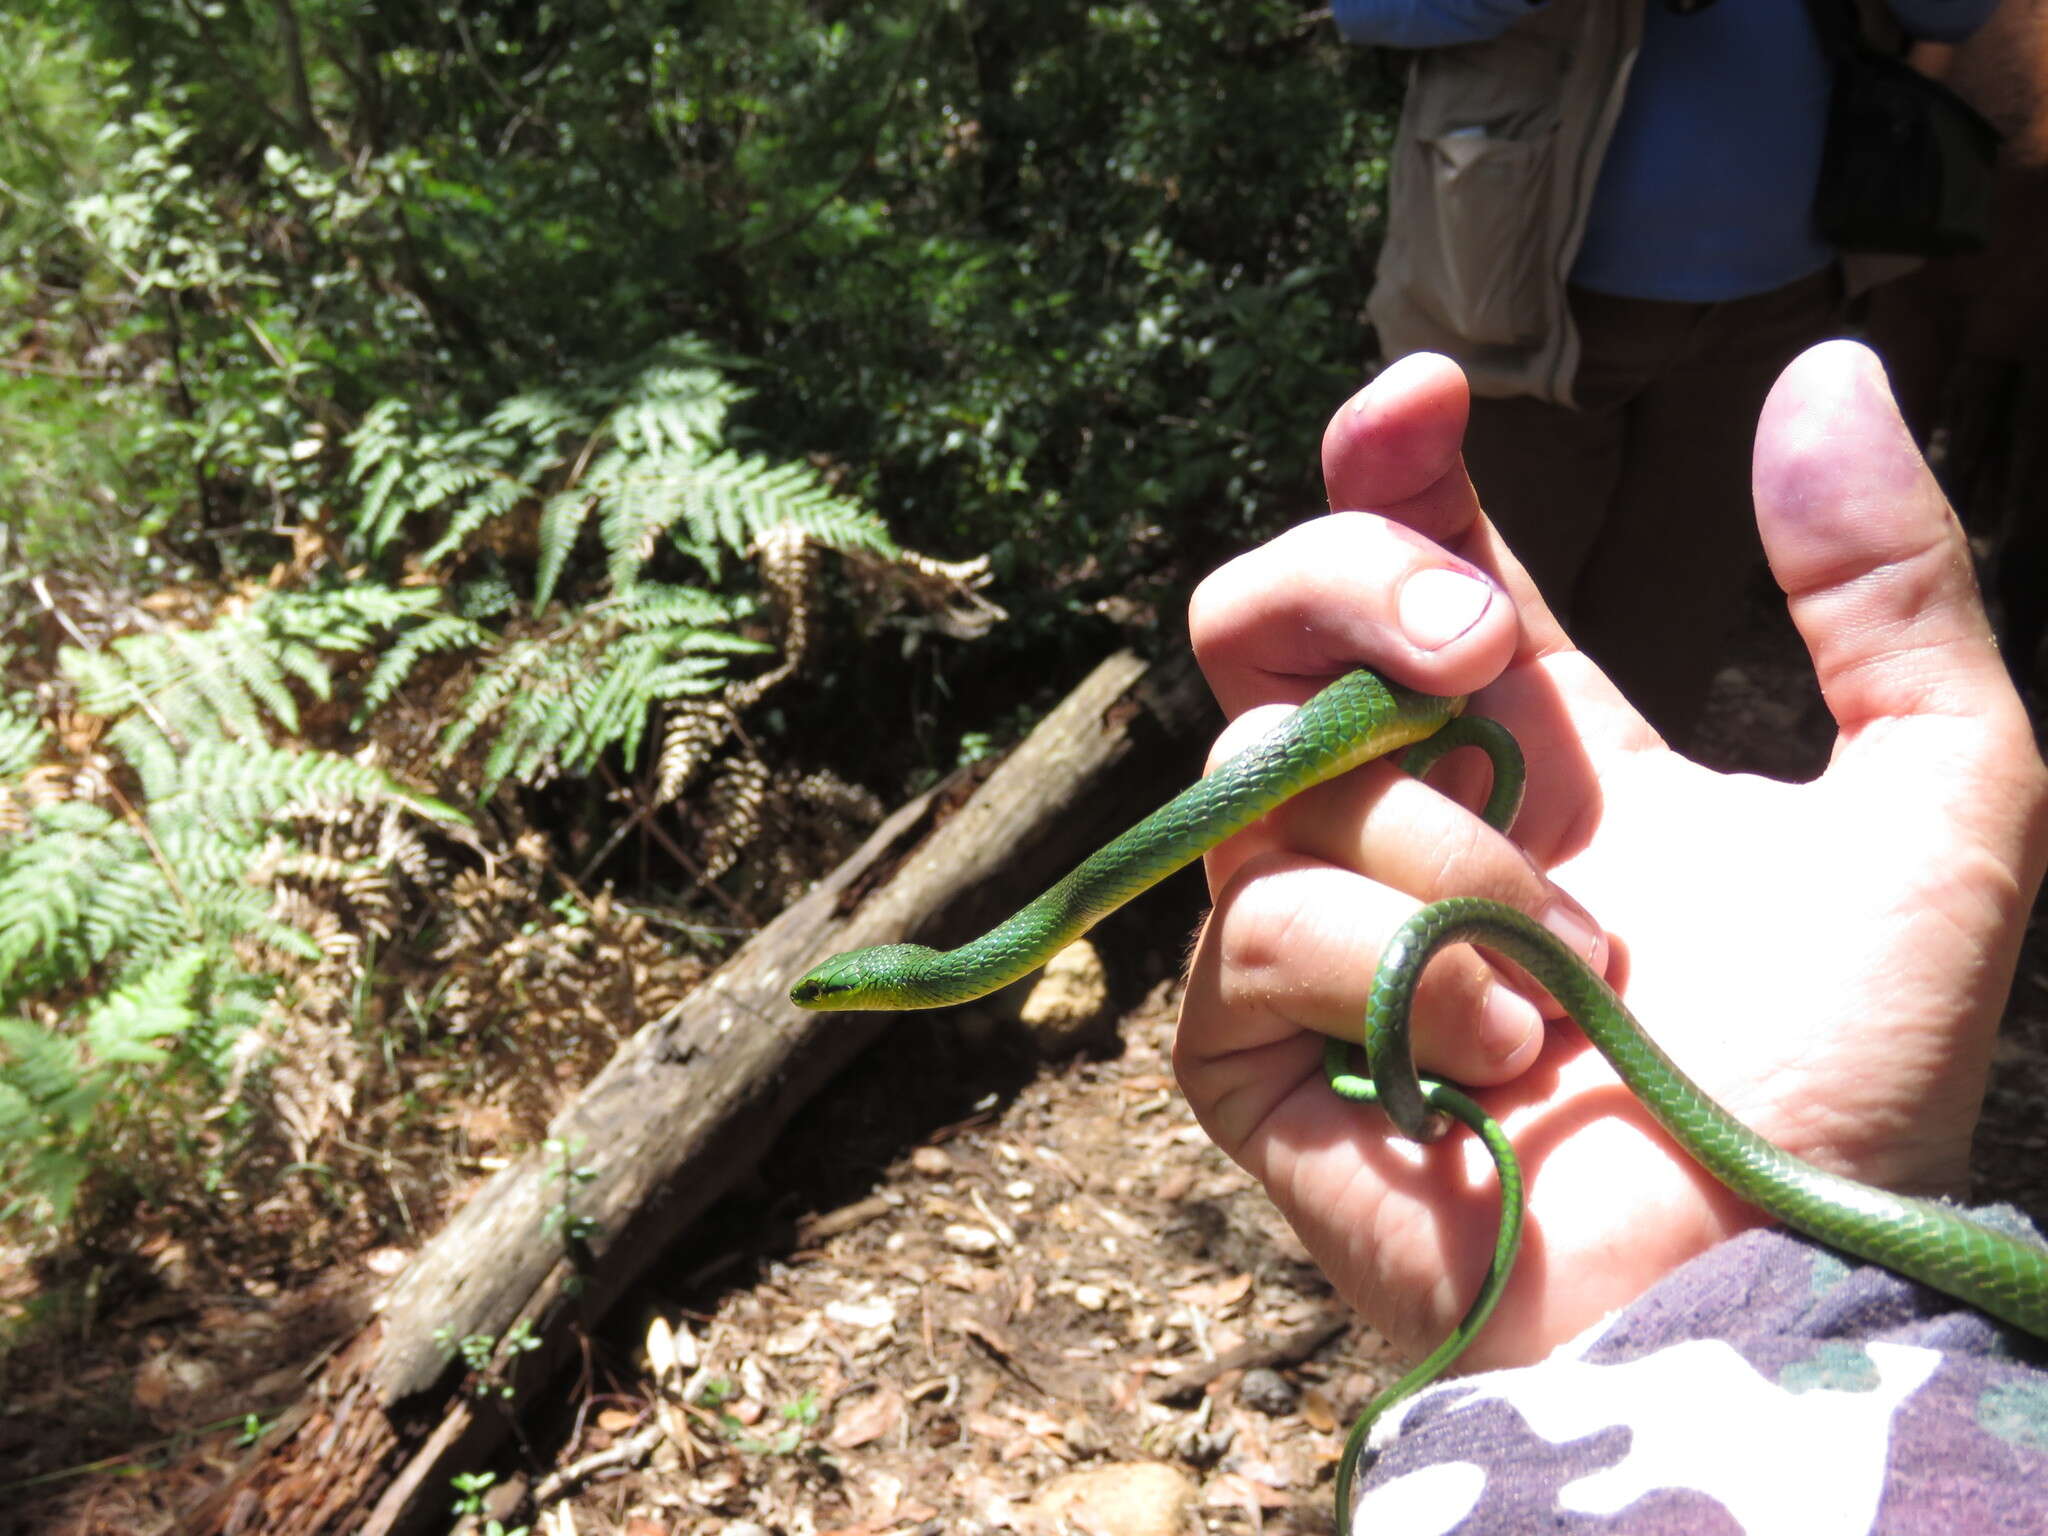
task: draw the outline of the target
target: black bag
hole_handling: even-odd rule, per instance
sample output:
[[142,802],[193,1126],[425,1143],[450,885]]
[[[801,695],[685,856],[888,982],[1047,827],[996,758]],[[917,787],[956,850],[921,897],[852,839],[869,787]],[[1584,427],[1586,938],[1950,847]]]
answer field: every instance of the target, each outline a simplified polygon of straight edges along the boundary
[[2001,136],[1990,123],[1954,93],[1901,60],[1868,47],[1860,36],[1852,0],[1807,0],[1822,43],[1834,61],[1835,76],[1814,212],[1820,236],[1843,251],[1944,256],[1983,249],[1989,242],[1994,164]]

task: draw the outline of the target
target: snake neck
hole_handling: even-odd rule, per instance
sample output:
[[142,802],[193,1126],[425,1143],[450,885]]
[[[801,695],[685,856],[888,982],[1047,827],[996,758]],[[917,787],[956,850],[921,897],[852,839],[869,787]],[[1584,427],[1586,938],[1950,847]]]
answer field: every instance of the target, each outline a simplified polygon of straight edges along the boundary
[[1328,685],[1270,735],[1229,760],[1083,861],[1047,892],[976,940],[933,956],[921,966],[915,985],[923,1007],[970,1001],[1026,976],[1107,915],[1303,791],[1378,758],[1428,738],[1461,712],[1465,699],[1415,693],[1360,669]]

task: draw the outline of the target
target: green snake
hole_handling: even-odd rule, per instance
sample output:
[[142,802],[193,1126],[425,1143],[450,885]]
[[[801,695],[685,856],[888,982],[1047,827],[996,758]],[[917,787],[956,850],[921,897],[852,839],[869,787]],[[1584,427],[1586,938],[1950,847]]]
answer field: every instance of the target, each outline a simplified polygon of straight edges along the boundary
[[[1498,901],[1459,897],[1423,906],[1385,946],[1371,987],[1362,1037],[1370,1075],[1351,1072],[1352,1044],[1332,1040],[1324,1060],[1331,1087],[1345,1098],[1380,1105],[1398,1132],[1417,1141],[1434,1141],[1454,1118],[1480,1137],[1498,1168],[1502,1215],[1492,1264],[1469,1311],[1441,1346],[1370,1402],[1349,1435],[1337,1472],[1338,1530],[1348,1532],[1351,1488],[1372,1423],[1446,1370],[1482,1327],[1506,1284],[1519,1247],[1525,1198],[1523,1173],[1503,1128],[1454,1085],[1418,1078],[1409,1046],[1407,1017],[1415,986],[1429,959],[1447,943],[1472,942],[1518,963],[1549,992],[1680,1147],[1731,1191],[1791,1228],[1949,1294],[2037,1337],[2048,1338],[2048,1252],[1941,1204],[1884,1191],[1815,1167],[1776,1148],[1721,1109],[1661,1051],[1601,976],[1532,918]],[[1504,727],[1462,715],[1465,700],[1415,693],[1359,669],[1324,688],[1281,726],[1090,856],[1056,885],[980,938],[948,951],[895,943],[838,954],[797,981],[791,1001],[807,1009],[903,1010],[969,1002],[1028,974],[1104,916],[1306,789],[1404,747],[1403,769],[1419,775],[1454,746],[1476,745],[1492,759],[1494,783],[1483,817],[1505,831],[1519,808],[1524,775],[1521,754]]]

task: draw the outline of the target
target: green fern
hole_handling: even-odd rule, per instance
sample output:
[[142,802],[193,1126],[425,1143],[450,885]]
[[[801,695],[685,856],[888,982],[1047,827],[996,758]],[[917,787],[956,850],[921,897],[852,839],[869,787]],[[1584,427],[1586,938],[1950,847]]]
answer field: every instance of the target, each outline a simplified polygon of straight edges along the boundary
[[396,805],[428,819],[449,823],[461,820],[458,812],[434,799],[410,790],[373,767],[332,753],[208,743],[194,748],[168,772],[145,780],[153,816],[205,818],[210,825],[240,824],[252,831],[288,814],[326,807]]
[[348,438],[352,456],[347,481],[360,488],[361,502],[354,523],[354,538],[373,555],[382,553],[396,535],[413,502],[400,493],[415,462],[415,445],[418,435],[408,403],[398,399],[387,399],[374,403]]
[[66,648],[59,661],[83,708],[115,720],[111,735],[138,767],[208,741],[262,742],[273,725],[295,735],[301,722],[293,682],[323,700],[331,696],[334,678],[330,655],[366,650],[383,631],[418,618],[440,600],[437,590],[358,586],[315,594],[267,593],[247,609],[202,631],[172,630],[122,637],[100,652]]
[[14,1007],[23,995],[63,987],[130,940],[166,933],[166,906],[153,882],[135,878],[147,865],[149,850],[136,833],[105,809],[80,802],[62,802],[33,810],[28,835],[0,850],[0,1007]]
[[824,547],[893,557],[897,550],[880,518],[833,492],[809,466],[740,453],[730,445],[730,413],[748,394],[726,376],[725,363],[701,343],[686,337],[658,349],[633,367],[510,397],[473,428],[404,430],[412,421],[404,405],[384,401],[348,439],[353,456],[350,478],[364,494],[354,522],[356,540],[373,556],[386,552],[408,520],[434,518],[440,530],[417,559],[434,569],[465,552],[484,529],[525,506],[538,508],[538,548],[531,606],[544,609],[561,585],[580,536],[595,519],[603,543],[607,581],[615,591],[637,582],[666,539],[718,582],[729,558],[743,554],[770,528],[791,524]]
[[666,702],[717,692],[728,683],[731,658],[766,653],[771,647],[733,632],[735,605],[698,590],[650,585],[630,589],[614,601],[589,607],[541,637],[514,641],[487,658],[443,737],[443,759],[455,759],[487,724],[494,730],[480,771],[485,795],[504,781],[536,782],[562,772],[587,773],[601,755],[616,748],[629,763],[636,760],[655,709]]
[[113,990],[91,1008],[85,1018],[81,1037],[92,1061],[105,1064],[156,1065],[169,1058],[160,1041],[185,1034],[200,1021],[192,1005],[193,990],[209,963],[205,949],[194,946],[179,951],[129,985]]
[[[729,364],[695,339],[682,337],[623,370],[557,383],[505,399],[475,427],[418,429],[404,406],[388,403],[371,411],[352,438],[352,479],[364,492],[355,537],[374,555],[412,518],[432,518],[439,533],[418,559],[428,568],[468,555],[486,528],[516,512],[533,512],[535,548],[531,599],[522,622],[488,556],[494,574],[461,582],[460,612],[439,611],[392,624],[396,634],[363,687],[357,725],[389,704],[426,656],[467,651],[477,667],[441,742],[444,763],[484,743],[475,775],[485,795],[507,780],[530,782],[590,770],[607,751],[634,762],[663,707],[730,687],[734,660],[769,648],[736,632],[752,604],[729,591],[732,560],[752,553],[772,531],[843,552],[901,558],[881,519],[833,491],[810,466],[747,455],[729,445],[731,411],[747,394],[728,377]],[[598,596],[554,609],[582,537],[594,528],[604,553]],[[698,568],[699,584],[649,579],[663,552]],[[765,680],[778,681],[795,665],[793,652]],[[478,586],[492,591],[489,603],[472,601]]]
[[0,786],[18,780],[43,759],[47,749],[48,731],[39,717],[11,701],[0,700]]
[[460,477],[442,476],[443,481],[454,486],[441,499],[446,500],[451,509],[447,527],[441,537],[420,555],[421,564],[433,567],[466,545],[473,534],[532,497],[532,487],[511,475],[477,466],[463,466],[464,472]]
[[17,1194],[0,1213],[6,1218],[38,1205],[53,1223],[69,1220],[84,1182],[98,1168],[113,1137],[107,1110],[118,1118],[141,1069],[159,1068],[171,1058],[164,1041],[178,1039],[203,1024],[200,1002],[211,962],[203,947],[190,946],[88,1006],[76,1033],[65,1033],[23,1017],[0,1017],[0,1166]]
[[[601,537],[608,554],[608,576],[614,588],[634,582],[665,535],[674,535],[680,548],[715,574],[727,552],[744,553],[769,529],[793,525],[813,541],[835,549],[892,556],[899,552],[878,518],[828,490],[813,470],[798,464],[776,464],[730,452],[672,451],[633,458],[617,452],[594,466],[588,483],[603,509]],[[551,546],[545,522],[542,534],[544,560]]]
[[495,642],[494,632],[467,616],[439,613],[404,631],[384,652],[360,691],[359,704],[351,726],[358,728],[398,692],[421,660],[428,656],[455,651],[483,650]]
[[0,1007],[15,1007],[24,996],[60,990],[108,965],[122,979],[150,969],[181,944],[199,943],[223,955],[246,933],[284,952],[316,960],[320,951],[311,936],[270,919],[271,894],[247,877],[258,854],[300,814],[325,807],[393,805],[444,824],[460,819],[447,806],[407,789],[374,768],[330,754],[215,742],[195,747],[180,757],[155,757],[141,775],[147,818],[131,822],[94,805],[73,801],[38,807],[30,815],[30,834],[0,849]]
[[[82,709],[111,718],[92,775],[57,774],[41,797],[13,795],[0,837],[0,1170],[22,1193],[6,1212],[66,1220],[88,1179],[128,1169],[132,1154],[108,1127],[150,1114],[173,1138],[224,1089],[233,1056],[287,977],[321,963],[336,918],[307,891],[383,879],[382,864],[305,847],[302,829],[399,816],[447,825],[462,820],[452,809],[364,762],[338,753],[273,744],[273,734],[297,734],[305,698],[327,700],[392,630],[431,625],[439,591],[363,585],[315,593],[268,593],[209,627],[125,636],[96,651],[65,650],[58,662]],[[17,706],[0,704],[0,786],[47,762],[50,734]],[[100,800],[47,798],[48,789],[111,781],[116,787]]]

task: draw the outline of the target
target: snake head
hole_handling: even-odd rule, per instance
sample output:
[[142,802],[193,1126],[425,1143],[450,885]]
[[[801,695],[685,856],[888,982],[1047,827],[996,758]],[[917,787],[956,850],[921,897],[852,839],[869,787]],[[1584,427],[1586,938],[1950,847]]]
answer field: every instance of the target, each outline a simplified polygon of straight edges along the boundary
[[790,991],[790,1002],[807,1010],[884,1010],[908,1006],[896,980],[907,965],[930,956],[931,951],[918,945],[892,944],[839,953],[821,962],[797,981]]

